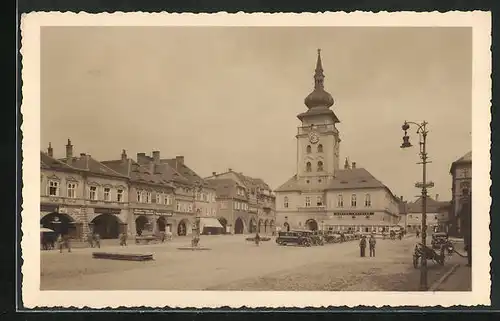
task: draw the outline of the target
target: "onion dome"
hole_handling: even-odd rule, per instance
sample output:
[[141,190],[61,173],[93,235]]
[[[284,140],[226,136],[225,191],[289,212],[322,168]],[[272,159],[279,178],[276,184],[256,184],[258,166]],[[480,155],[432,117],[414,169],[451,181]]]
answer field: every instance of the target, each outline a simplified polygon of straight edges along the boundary
[[325,76],[324,76],[321,58],[320,49],[318,49],[318,54],[316,67],[314,77],[315,83],[314,90],[305,98],[304,103],[309,109],[317,107],[324,107],[328,108],[333,106],[334,102],[333,98],[330,93],[324,90],[324,80]]

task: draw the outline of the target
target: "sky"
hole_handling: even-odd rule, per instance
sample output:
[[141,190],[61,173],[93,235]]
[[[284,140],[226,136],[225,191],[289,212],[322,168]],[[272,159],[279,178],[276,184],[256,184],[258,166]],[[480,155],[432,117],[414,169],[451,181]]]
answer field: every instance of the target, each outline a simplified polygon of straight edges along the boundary
[[435,183],[429,195],[439,194],[439,200],[451,200],[450,164],[471,150],[472,33],[470,28],[418,27],[42,27],[41,39],[41,149],[45,151],[50,141],[56,157],[64,157],[66,141],[70,138],[74,146],[74,154],[87,153],[99,160],[119,159],[123,148],[134,159],[137,153],[161,150],[161,158],[185,157],[185,163],[203,177],[232,168],[247,175],[264,179],[274,190],[286,181],[296,172],[296,129],[301,123],[295,116],[307,110],[303,99],[312,91],[317,49],[321,48],[326,90],[332,94],[335,104],[331,108],[339,118],[341,165],[346,157],[366,169],[398,195],[413,201],[420,192],[414,185],[423,178],[419,161],[418,138],[415,127],[408,132],[414,148],[401,150],[403,121],[428,122],[428,179]]

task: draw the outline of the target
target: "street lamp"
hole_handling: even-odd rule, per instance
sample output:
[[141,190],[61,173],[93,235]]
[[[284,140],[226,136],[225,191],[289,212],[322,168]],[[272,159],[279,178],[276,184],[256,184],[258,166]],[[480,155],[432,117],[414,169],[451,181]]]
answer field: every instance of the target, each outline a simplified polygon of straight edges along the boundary
[[[424,247],[426,246],[426,240],[427,222],[426,217],[427,193],[427,189],[433,187],[434,183],[427,181],[426,165],[429,163],[426,149],[427,137],[428,132],[427,127],[428,123],[425,121],[421,123],[409,122],[405,121],[401,128],[404,132],[403,141],[401,148],[408,148],[412,146],[409,139],[407,132],[411,125],[418,127],[416,132],[419,136],[420,153],[419,154],[421,162],[417,163],[422,165],[422,182],[416,183],[414,186],[421,189],[422,203],[422,217],[421,238],[421,242]],[[423,251],[421,262],[420,291],[427,291],[427,263],[426,252]]]

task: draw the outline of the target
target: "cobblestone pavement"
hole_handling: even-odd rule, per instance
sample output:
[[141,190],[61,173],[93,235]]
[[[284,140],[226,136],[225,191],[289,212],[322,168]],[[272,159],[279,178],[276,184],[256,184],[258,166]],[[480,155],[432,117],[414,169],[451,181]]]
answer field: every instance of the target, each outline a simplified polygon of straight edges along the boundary
[[[151,245],[132,245],[126,248],[107,247],[100,250],[104,251],[138,253],[153,253],[155,260],[147,262],[133,262],[92,259],[91,254],[95,249],[75,249],[72,253],[52,251],[41,252],[41,290],[279,290],[308,290],[321,291],[358,290],[373,291],[381,290],[390,291],[412,291],[418,289],[419,271],[413,268],[411,259],[415,238],[406,238],[402,240],[378,240],[376,258],[359,258],[359,249],[357,241],[307,248],[288,246],[278,246],[274,241],[264,242],[258,247],[251,242],[245,241],[245,236],[206,236],[201,238],[201,245],[212,249],[207,251],[182,251],[177,248],[190,245],[190,238],[177,238],[168,243]],[[461,258],[454,256],[442,268],[429,260],[429,285],[443,275],[456,260]]]

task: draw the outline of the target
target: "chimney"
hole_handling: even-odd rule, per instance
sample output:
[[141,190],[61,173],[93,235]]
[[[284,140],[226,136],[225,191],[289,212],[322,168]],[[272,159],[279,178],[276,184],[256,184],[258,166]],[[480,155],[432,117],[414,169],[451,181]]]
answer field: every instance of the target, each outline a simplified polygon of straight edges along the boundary
[[439,194],[436,194],[435,196],[435,200],[438,201],[439,201]]
[[181,165],[185,164],[184,163],[184,156],[176,156],[176,164]]
[[121,159],[122,161],[126,161],[128,157],[127,158],[126,150],[124,149],[122,150]]
[[80,154],[81,157],[85,157],[87,155],[84,153],[80,153]]
[[212,176],[216,176],[218,174],[216,172],[212,172]]
[[356,168],[356,162],[352,162],[351,168],[354,169]]
[[403,201],[404,200],[402,195],[401,197],[400,195],[400,200]]
[[160,162],[160,151],[153,151],[152,153],[153,157],[153,161],[155,164],[159,164]]
[[51,146],[51,142],[49,142],[48,148],[47,150],[48,156],[53,157],[53,148]]
[[73,156],[73,145],[71,143],[70,139],[68,139],[68,142],[66,146],[66,159],[68,164],[71,164]]
[[141,164],[139,165],[144,165],[149,163],[149,157],[147,157],[145,153],[137,153],[137,163]]

